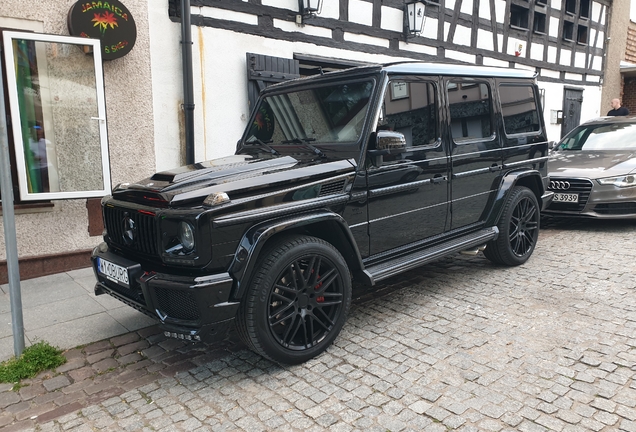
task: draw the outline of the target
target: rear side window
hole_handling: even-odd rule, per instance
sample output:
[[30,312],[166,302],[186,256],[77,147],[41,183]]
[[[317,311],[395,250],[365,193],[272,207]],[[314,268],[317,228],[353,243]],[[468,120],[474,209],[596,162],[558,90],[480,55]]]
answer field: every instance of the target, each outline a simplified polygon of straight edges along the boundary
[[530,85],[512,84],[500,84],[499,89],[501,108],[505,131],[507,135],[530,133],[536,132],[540,130],[540,115],[536,101],[534,87]]
[[447,83],[447,95],[449,103],[449,108],[451,120],[451,129],[454,142],[484,139],[492,137],[491,101],[490,89],[487,84],[473,81],[464,81],[454,80]]

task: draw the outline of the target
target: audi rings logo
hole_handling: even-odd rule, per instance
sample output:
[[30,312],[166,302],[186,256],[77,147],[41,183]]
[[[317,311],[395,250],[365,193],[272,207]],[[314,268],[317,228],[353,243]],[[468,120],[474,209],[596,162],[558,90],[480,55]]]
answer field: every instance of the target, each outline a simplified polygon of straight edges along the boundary
[[557,190],[568,190],[571,186],[569,182],[567,181],[550,181],[550,189]]
[[123,235],[122,233],[123,240],[126,245],[131,246],[135,240],[137,227],[135,223],[127,212],[124,215],[122,222],[123,228]]

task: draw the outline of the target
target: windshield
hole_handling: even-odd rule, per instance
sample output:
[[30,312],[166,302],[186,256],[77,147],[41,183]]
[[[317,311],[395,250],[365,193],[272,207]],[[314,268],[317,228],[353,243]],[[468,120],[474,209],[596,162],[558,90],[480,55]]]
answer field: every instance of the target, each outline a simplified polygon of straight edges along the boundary
[[559,144],[558,150],[576,150],[587,151],[610,150],[632,150],[636,149],[636,123],[618,123],[606,125],[596,125],[582,126],[576,129]]
[[373,81],[362,82],[345,83],[302,90],[269,96],[263,99],[258,107],[253,123],[247,135],[246,143],[279,145],[277,144],[327,143],[355,142],[360,138],[373,86]]

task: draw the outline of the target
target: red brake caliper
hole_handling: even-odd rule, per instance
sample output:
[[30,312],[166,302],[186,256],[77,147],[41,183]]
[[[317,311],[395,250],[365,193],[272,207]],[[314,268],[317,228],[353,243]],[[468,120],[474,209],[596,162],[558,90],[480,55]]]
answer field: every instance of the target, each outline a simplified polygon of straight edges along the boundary
[[[320,296],[316,298],[316,302],[321,303],[325,301],[325,300],[324,296]],[[315,287],[315,291],[319,290],[323,283],[321,280]],[[321,279],[320,278],[320,276],[318,274],[317,280]]]

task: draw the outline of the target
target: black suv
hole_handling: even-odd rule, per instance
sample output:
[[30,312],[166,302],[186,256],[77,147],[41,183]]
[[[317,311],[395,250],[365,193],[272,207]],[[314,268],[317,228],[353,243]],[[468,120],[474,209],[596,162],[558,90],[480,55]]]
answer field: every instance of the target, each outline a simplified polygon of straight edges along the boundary
[[551,193],[546,191],[547,143],[534,76],[525,71],[442,64],[404,63],[357,68],[278,84],[263,91],[234,155],[156,174],[137,183],[119,185],[102,201],[105,230],[104,241],[94,251],[92,259],[97,280],[95,294],[107,293],[159,320],[166,335],[188,341],[211,340],[223,336],[233,323],[246,344],[261,355],[280,363],[301,363],[323,352],[339,334],[350,306],[352,279],[372,286],[377,282],[455,252],[483,250],[488,260],[505,265],[521,265],[531,256],[538,238],[540,211],[550,201]]

